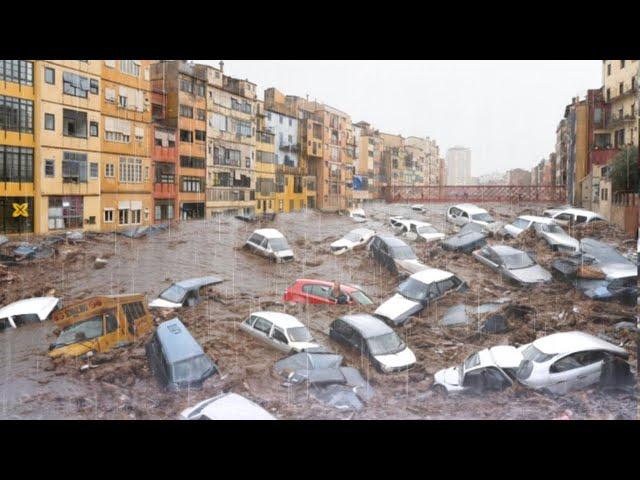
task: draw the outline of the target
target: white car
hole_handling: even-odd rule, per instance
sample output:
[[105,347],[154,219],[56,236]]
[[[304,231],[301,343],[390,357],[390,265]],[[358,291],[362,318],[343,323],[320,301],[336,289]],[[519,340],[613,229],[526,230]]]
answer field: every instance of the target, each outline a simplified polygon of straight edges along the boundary
[[423,213],[427,210],[426,209],[423,205],[417,204],[413,204],[415,205],[411,205],[411,209],[415,211],[418,211]]
[[348,210],[348,215],[354,222],[358,223],[362,223],[366,221],[366,215],[363,209],[361,208],[355,208]]
[[465,288],[467,284],[454,274],[443,270],[428,267],[423,270],[413,274],[398,286],[394,295],[378,307],[374,314],[384,319],[389,323],[396,326],[404,324],[410,317],[423,309],[431,303],[450,292]]
[[475,223],[483,226],[492,231],[496,230],[500,226],[486,210],[472,204],[460,204],[458,205],[452,206],[447,210],[446,217],[447,221],[459,226],[462,226],[468,223]]
[[267,228],[265,229],[259,229],[254,231],[247,241],[244,246],[255,253],[259,254],[278,262],[286,262],[294,260],[294,254],[283,234],[275,229]]
[[537,234],[547,242],[553,250],[572,252],[579,250],[579,241],[568,234],[558,225],[554,223],[549,224],[543,224],[535,227]]
[[53,311],[58,307],[60,299],[55,297],[34,297],[17,301],[0,308],[0,332],[7,328],[16,328],[26,323],[40,322],[48,319]]
[[456,394],[476,390],[502,390],[514,384],[517,370],[523,359],[522,353],[513,346],[496,346],[471,354],[460,365],[440,370],[434,374],[434,383],[432,387],[435,392],[441,394]]
[[339,255],[346,252],[346,251],[355,249],[359,247],[364,247],[375,234],[374,230],[363,228],[359,228],[351,231],[342,238],[330,244],[331,253],[335,255]]
[[599,382],[603,361],[610,356],[616,356],[626,360],[629,355],[626,350],[587,333],[576,331],[552,334],[538,339],[529,344],[521,346],[518,350],[522,353],[523,361],[517,373],[517,378],[520,383],[537,390],[543,389],[556,394],[564,394],[572,390],[584,388]]
[[439,241],[445,239],[445,234],[437,231],[430,223],[417,220],[407,219],[400,217],[391,217],[390,222],[394,230],[399,233],[404,234],[405,237],[415,240],[420,239],[428,242]]
[[555,223],[554,220],[548,217],[544,217],[527,215],[518,216],[514,222],[503,227],[506,233],[514,238],[530,228],[535,228],[541,225],[551,225]]
[[203,401],[192,407],[186,409],[181,412],[180,418],[184,420],[278,420],[273,415],[252,401],[240,395],[233,393],[226,393]]
[[551,217],[556,214],[569,209],[575,208],[571,205],[567,204],[565,205],[559,206],[552,208],[543,210],[543,214],[544,216]]
[[550,215],[550,218],[554,219],[556,223],[565,226],[576,225],[586,223],[591,223],[595,221],[607,221],[605,218],[594,212],[579,208],[571,208],[558,211]]
[[314,340],[306,326],[305,326],[293,316],[283,313],[277,312],[262,311],[253,313],[250,317],[240,324],[240,328],[254,337],[274,347],[279,350],[287,353],[292,352],[301,352],[305,350],[321,347]]

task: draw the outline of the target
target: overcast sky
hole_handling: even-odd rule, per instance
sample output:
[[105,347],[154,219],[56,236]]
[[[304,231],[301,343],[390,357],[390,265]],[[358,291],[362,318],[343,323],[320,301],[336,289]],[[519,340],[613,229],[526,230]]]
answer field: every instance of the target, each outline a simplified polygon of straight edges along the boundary
[[[261,99],[263,90],[273,86],[285,93],[315,99],[350,114],[353,122],[364,120],[384,132],[406,136],[428,136],[436,140],[444,157],[447,148],[458,145],[469,147],[472,151],[472,176],[519,167],[529,169],[555,149],[555,129],[572,97],[585,94],[587,89],[601,87],[601,61],[309,61],[225,60],[225,74],[250,80],[258,85],[258,93]],[[219,60],[195,60],[217,66]]]

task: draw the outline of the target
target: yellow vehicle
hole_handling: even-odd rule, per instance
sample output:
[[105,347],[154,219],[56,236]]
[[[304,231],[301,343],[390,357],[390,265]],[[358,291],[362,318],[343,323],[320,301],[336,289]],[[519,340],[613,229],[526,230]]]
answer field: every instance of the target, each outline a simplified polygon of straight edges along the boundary
[[53,317],[53,321],[60,330],[57,340],[49,346],[49,357],[67,356],[76,357],[91,352],[106,352],[115,347],[130,343],[140,338],[153,328],[152,317],[147,308],[145,296],[139,294],[129,295],[97,296],[78,302],[56,311]]

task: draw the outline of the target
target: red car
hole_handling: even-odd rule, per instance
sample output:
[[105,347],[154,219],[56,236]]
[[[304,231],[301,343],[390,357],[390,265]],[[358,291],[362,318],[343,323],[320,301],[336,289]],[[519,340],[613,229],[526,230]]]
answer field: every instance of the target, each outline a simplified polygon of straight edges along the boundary
[[[315,304],[337,304],[338,300],[332,294],[333,282],[319,280],[303,279],[298,279],[294,284],[287,288],[283,298],[284,302]],[[340,303],[349,304],[371,305],[374,302],[360,289],[354,285],[341,284],[341,291],[345,296]]]

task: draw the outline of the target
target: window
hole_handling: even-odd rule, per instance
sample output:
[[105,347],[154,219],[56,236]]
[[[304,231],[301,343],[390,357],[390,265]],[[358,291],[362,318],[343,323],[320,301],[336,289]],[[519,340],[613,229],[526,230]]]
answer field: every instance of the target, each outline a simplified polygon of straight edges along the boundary
[[191,79],[185,78],[181,78],[180,81],[180,90],[184,92],[193,94],[193,83]]
[[90,122],[90,135],[94,137],[98,137],[99,135],[99,127],[97,122],[92,122],[94,121]]
[[107,163],[106,165],[105,163],[105,177],[109,178],[113,178],[115,175],[115,165],[111,163]]
[[227,149],[223,147],[214,147],[214,164],[235,166],[239,167],[241,160],[241,151],[237,150]]
[[206,139],[206,131],[199,130],[195,130],[195,139],[198,141],[205,141]]
[[206,111],[202,109],[197,109],[197,119],[201,121],[206,121]]
[[127,97],[125,96],[119,95],[119,106],[125,108],[127,107]]
[[120,68],[121,72],[134,76],[139,76],[140,72],[140,60],[120,60]]
[[45,124],[44,128],[46,129],[44,130],[55,130],[55,118],[54,114],[45,113],[44,116]]
[[105,99],[106,101],[111,103],[115,103],[115,99],[116,95],[115,94],[115,90],[111,88],[105,88]]
[[107,223],[113,223],[113,219],[114,209],[112,208],[108,208],[104,209],[104,222]]
[[204,178],[200,177],[196,177],[182,176],[181,179],[181,192],[204,192]]
[[120,183],[142,183],[142,159],[130,157],[120,157],[119,164],[119,179]]
[[155,162],[155,183],[160,183],[171,184],[175,183],[175,164],[167,162]]
[[0,60],[0,81],[6,82],[10,82],[28,85],[33,85],[33,64],[31,61],[19,60]]
[[180,156],[180,163],[182,167],[191,168],[198,168],[200,169],[205,168],[205,159],[196,157],[186,156]]
[[621,82],[619,84],[619,95],[622,95],[624,90],[624,84],[625,83]]
[[141,210],[139,209],[134,209],[136,210],[131,210],[131,224],[140,224],[141,222]]
[[180,105],[180,116],[188,118],[193,118],[193,108],[187,105]]
[[180,140],[184,142],[193,143],[193,134],[191,131],[187,130],[180,130]]
[[625,60],[620,60],[620,69],[624,69],[625,65]]
[[91,162],[90,165],[90,178],[93,179],[97,179],[99,174],[99,167],[98,163],[94,162]]
[[256,154],[257,162],[266,163],[270,164],[274,163],[275,157],[274,153],[272,152],[257,151]]
[[198,83],[197,86],[197,92],[198,96],[205,97],[205,90],[206,92],[205,84],[203,83]]
[[216,113],[214,113],[212,117],[212,122],[211,120],[210,124],[212,127],[221,131],[227,131],[227,117],[223,115]]
[[288,341],[286,337],[282,331],[276,328],[275,327],[272,334],[272,338],[277,341],[288,345]]
[[98,80],[94,79],[90,79],[90,92],[93,94],[99,94],[99,84]]
[[45,73],[44,77],[45,79],[45,83],[54,85],[55,83],[55,71],[53,68],[45,67]]
[[271,322],[269,322],[263,319],[258,317],[255,323],[253,328],[268,335],[270,331],[272,326]]
[[45,162],[45,177],[51,178],[55,177],[55,160],[51,159],[46,159]]
[[84,98],[88,98],[88,93],[90,89],[89,78],[82,76],[69,72],[63,72],[63,92],[68,95]]
[[104,125],[105,135],[105,140],[120,143],[130,143],[131,127],[131,122],[127,120],[109,117],[105,117]]
[[236,132],[238,135],[247,136],[252,136],[252,130],[251,123],[246,121],[237,121],[236,126]]
[[78,183],[87,182],[87,154],[75,152],[67,152],[63,152],[62,173],[64,183]]
[[68,109],[63,109],[63,132],[64,136],[80,138],[87,138],[87,113]]
[[53,196],[49,197],[48,208],[48,225],[50,230],[74,228],[81,228],[83,224],[83,196]]
[[127,209],[119,209],[119,224],[121,225],[125,225],[129,223],[129,210]]
[[607,67],[607,76],[610,76],[611,74],[611,64],[608,64]]
[[0,95],[0,130],[5,130],[23,133],[33,133],[33,101],[12,97]]
[[0,182],[33,182],[33,173],[34,153],[33,149],[29,148],[9,146],[0,145]]

